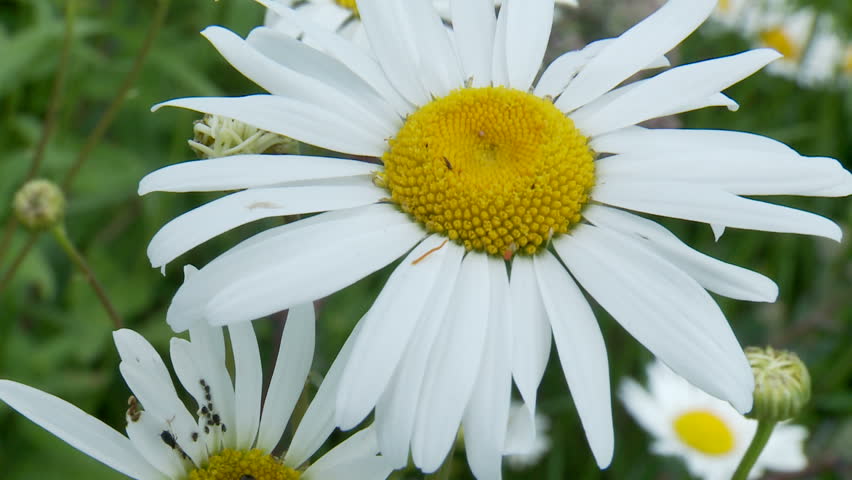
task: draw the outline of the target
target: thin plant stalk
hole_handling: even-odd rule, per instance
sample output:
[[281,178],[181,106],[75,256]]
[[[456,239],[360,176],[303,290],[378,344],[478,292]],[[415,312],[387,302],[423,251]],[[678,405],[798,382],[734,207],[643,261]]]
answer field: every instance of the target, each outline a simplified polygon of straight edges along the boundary
[[731,480],[746,480],[756,462],[771,436],[777,422],[771,421],[759,420],[755,434],[749,446]]
[[39,232],[31,232],[30,235],[25,244],[14,259],[9,267],[0,279],[0,293],[2,293],[11,281],[14,276],[26,257],[34,246],[39,236]]
[[68,236],[64,226],[60,225],[52,228],[51,232],[59,245],[73,263],[83,274],[111,319],[116,329],[122,328],[124,323],[120,315],[115,308],[109,298],[106,292],[82,254],[76,248]]

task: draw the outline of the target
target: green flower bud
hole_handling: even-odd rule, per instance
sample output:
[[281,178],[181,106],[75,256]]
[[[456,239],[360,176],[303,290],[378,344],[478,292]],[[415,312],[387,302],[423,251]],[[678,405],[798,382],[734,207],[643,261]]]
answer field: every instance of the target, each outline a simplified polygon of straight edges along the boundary
[[787,420],[797,416],[808,402],[811,395],[811,381],[808,369],[795,353],[784,351],[775,350],[771,347],[762,348],[748,347],[745,352],[755,377],[754,406],[748,417],[763,421],[777,422]]
[[36,179],[28,182],[18,190],[14,198],[14,211],[20,222],[28,228],[34,230],[45,230],[59,224],[64,216],[65,206],[65,198],[60,188],[49,180],[41,179]]
[[233,119],[216,115],[207,114],[202,119],[195,122],[194,129],[195,138],[188,141],[189,145],[204,158],[216,158],[240,154],[291,154],[298,153],[298,142],[287,137],[259,129]]

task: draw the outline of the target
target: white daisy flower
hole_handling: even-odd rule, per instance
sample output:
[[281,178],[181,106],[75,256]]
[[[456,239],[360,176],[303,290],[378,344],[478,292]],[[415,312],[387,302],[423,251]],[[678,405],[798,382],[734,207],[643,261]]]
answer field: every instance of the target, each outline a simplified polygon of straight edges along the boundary
[[335,391],[343,365],[333,365],[318,393],[299,425],[283,459],[271,455],[280,440],[302,390],[312,361],[314,346],[314,314],[312,304],[292,308],[283,333],[274,372],[261,410],[262,373],[260,354],[251,323],[241,323],[228,327],[236,372],[233,384],[226,366],[225,342],[222,328],[200,325],[190,330],[191,341],[173,337],[170,351],[175,373],[186,391],[195,401],[196,414],[181,401],[165,364],[151,345],[138,333],[125,329],[114,332],[115,343],[121,358],[120,371],[133,394],[128,402],[126,437],[68,402],[26,385],[0,379],[0,400],[74,447],[122,474],[138,480],[224,480],[247,479],[269,480],[352,479],[376,480],[386,478],[392,469],[386,460],[376,455],[378,448],[375,432],[371,427],[357,433],[310,465],[307,461],[323,444],[334,428],[332,423]]
[[[651,449],[655,454],[677,456],[684,460],[691,474],[706,480],[726,480],[731,478],[755,433],[758,421],[745,418],[727,403],[709,395],[689,383],[657,360],[647,366],[648,384],[647,390],[632,379],[623,380],[619,390],[619,396],[630,414],[653,438]],[[808,462],[802,448],[808,434],[804,426],[782,423],[777,425],[770,439],[751,472],[748,478],[756,478],[766,470],[791,472],[801,470]]]
[[[549,451],[551,447],[551,442],[549,434],[551,423],[550,418],[539,411],[536,411],[534,420],[536,431],[536,435],[534,441],[530,444],[524,446],[524,451],[505,456],[509,468],[513,470],[524,470],[529,468],[538,464],[541,460]],[[521,423],[525,421],[524,417],[527,415],[526,406],[519,402],[513,401],[510,410],[509,419],[510,417],[510,431],[515,422]]]
[[358,6],[370,46],[369,53],[274,2],[263,2],[314,39],[316,49],[269,28],[258,27],[244,40],[220,26],[202,32],[228,61],[271,94],[234,98],[183,98],[162,104],[229,117],[306,143],[372,161],[342,157],[246,155],[183,163],[162,169],[143,178],[139,193],[240,190],[175,218],[156,234],[147,251],[154,267],[162,267],[190,249],[234,227],[265,217],[329,211],[257,234],[208,264],[178,290],[166,318],[178,332],[206,319],[215,325],[252,320],[332,293],[403,257],[368,314],[359,322],[338,395],[336,423],[346,429],[356,426],[374,409],[381,451],[399,466],[407,464],[409,448],[416,464],[427,472],[438,469],[463,423],[469,463],[478,478],[499,478],[513,378],[528,408],[529,440],[533,438],[536,395],[554,338],[571,393],[598,464],[608,466],[613,450],[608,363],[603,338],[581,286],[641,343],[691,382],[744,412],[751,409],[753,378],[744,354],[710,291],[735,299],[773,302],[778,288],[769,278],[696,252],[659,224],[629,211],[708,223],[719,236],[726,227],[816,235],[840,240],[841,228],[825,217],[744,197],[783,194],[847,197],[852,191],[852,176],[835,159],[803,157],[774,139],[733,131],[646,129],[636,125],[645,120],[709,106],[737,107],[722,91],[780,56],[764,49],[672,68],[645,80],[619,85],[643,69],[667,65],[664,55],[700,25],[715,7],[715,0],[673,0],[624,34],[560,56],[537,77],[550,34],[553,0],[509,1],[495,18],[491,0],[453,0],[451,33],[427,0],[400,2],[360,0]]
[[[290,6],[311,21],[328,29],[337,32],[361,45],[368,45],[367,37],[360,21],[360,15],[356,0],[279,0],[279,5]],[[277,28],[289,33],[299,33],[299,29],[290,25],[271,9],[266,11],[265,25],[270,27]],[[447,21],[450,17],[450,0],[430,0],[441,17]],[[577,0],[555,0],[555,3],[568,6],[577,6]],[[494,0],[495,6],[500,6],[503,0]]]

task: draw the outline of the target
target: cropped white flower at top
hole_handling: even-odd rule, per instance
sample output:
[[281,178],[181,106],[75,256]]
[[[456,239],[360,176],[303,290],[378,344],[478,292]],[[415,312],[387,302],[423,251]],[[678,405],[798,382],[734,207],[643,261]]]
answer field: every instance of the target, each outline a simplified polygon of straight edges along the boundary
[[138,333],[125,329],[114,332],[115,343],[121,358],[120,371],[133,394],[128,403],[126,436],[67,402],[32,387],[0,379],[0,400],[74,447],[122,474],[138,480],[229,480],[249,478],[268,480],[336,480],[340,479],[381,480],[390,474],[392,467],[383,457],[377,456],[378,446],[374,428],[363,429],[309,465],[308,460],[325,442],[333,430],[334,398],[342,368],[341,364],[333,365],[317,395],[297,427],[294,437],[282,459],[272,456],[281,439],[291,414],[302,392],[314,353],[314,313],[311,305],[301,305],[291,309],[284,331],[274,371],[261,410],[262,374],[260,354],[251,323],[239,323],[229,327],[235,371],[233,383],[227,369],[223,328],[200,324],[190,330],[191,341],[173,337],[170,352],[175,373],[186,392],[195,400],[195,414],[180,400],[168,369],[153,347]]
[[216,325],[252,320],[334,292],[402,258],[372,307],[356,326],[336,402],[336,423],[346,430],[356,426],[373,411],[381,451],[398,467],[412,459],[426,473],[438,469],[463,425],[468,462],[479,479],[500,478],[502,457],[518,439],[506,437],[513,379],[528,409],[526,439],[532,443],[537,392],[554,339],[566,379],[595,458],[602,468],[610,463],[614,441],[605,343],[585,292],[648,349],[693,383],[744,412],[751,408],[753,380],[748,363],[723,314],[708,292],[746,301],[774,302],[778,289],[769,278],[694,251],[659,224],[634,212],[707,223],[719,237],[726,227],[842,238],[840,226],[821,216],[746,197],[767,195],[846,196],[852,193],[852,176],[833,158],[804,157],[773,139],[735,131],[642,128],[638,124],[650,119],[711,106],[738,107],[722,91],[778,58],[777,51],[761,49],[667,69],[649,78],[620,85],[638,72],[669,66],[665,54],[699,26],[715,8],[714,0],[672,0],[624,34],[560,56],[539,74],[554,15],[554,0],[510,0],[495,14],[491,0],[452,0],[453,28],[450,32],[429,1],[360,0],[357,7],[370,45],[367,51],[274,1],[261,2],[312,41],[310,46],[275,29],[260,26],[243,39],[219,26],[202,32],[233,66],[271,93],[237,98],[182,98],[161,104],[225,116],[338,153],[330,156],[244,155],[183,163],[151,173],[141,181],[139,193],[240,190],[173,219],[156,234],[147,251],[154,267],[163,267],[194,247],[226,231],[261,218],[326,211],[255,235],[209,263],[178,290],[166,319],[178,332],[204,320]]
[[[647,389],[631,379],[623,380],[618,395],[628,411],[640,426],[652,436],[651,449],[655,454],[677,456],[684,460],[691,474],[705,480],[727,480],[731,478],[756,431],[757,421],[745,418],[727,403],[705,393],[674,373],[658,360],[647,367]],[[748,478],[758,478],[766,470],[789,472],[799,471],[808,464],[803,449],[808,430],[801,426],[783,423],[777,425],[767,445],[759,457]]]

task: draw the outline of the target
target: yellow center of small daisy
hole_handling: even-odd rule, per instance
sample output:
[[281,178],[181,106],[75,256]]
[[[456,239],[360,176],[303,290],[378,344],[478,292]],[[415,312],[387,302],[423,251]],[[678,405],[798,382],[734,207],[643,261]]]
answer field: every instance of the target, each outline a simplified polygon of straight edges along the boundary
[[534,254],[544,249],[552,236],[565,233],[581,219],[581,210],[588,201],[594,182],[594,155],[583,136],[569,119],[549,101],[528,93],[502,87],[456,89],[445,97],[434,100],[409,116],[383,156],[385,171],[377,176],[377,182],[390,190],[392,201],[432,232],[441,233],[469,249],[507,258],[516,253]]
[[690,411],[680,415],[674,420],[673,425],[678,437],[683,443],[696,450],[707,455],[723,455],[729,453],[733,450],[735,442],[734,434],[724,421],[715,414],[708,411]]
[[802,54],[801,49],[784,29],[780,27],[776,27],[762,31],[759,36],[762,43],[766,46],[775,49],[785,57],[789,61],[797,62]]
[[351,10],[356,15],[360,14],[359,13],[356,0],[334,0],[336,4],[344,8]]
[[286,466],[277,459],[258,449],[243,451],[225,449],[210,458],[208,464],[205,468],[195,470],[189,474],[188,480],[297,480],[301,477],[299,472]]

